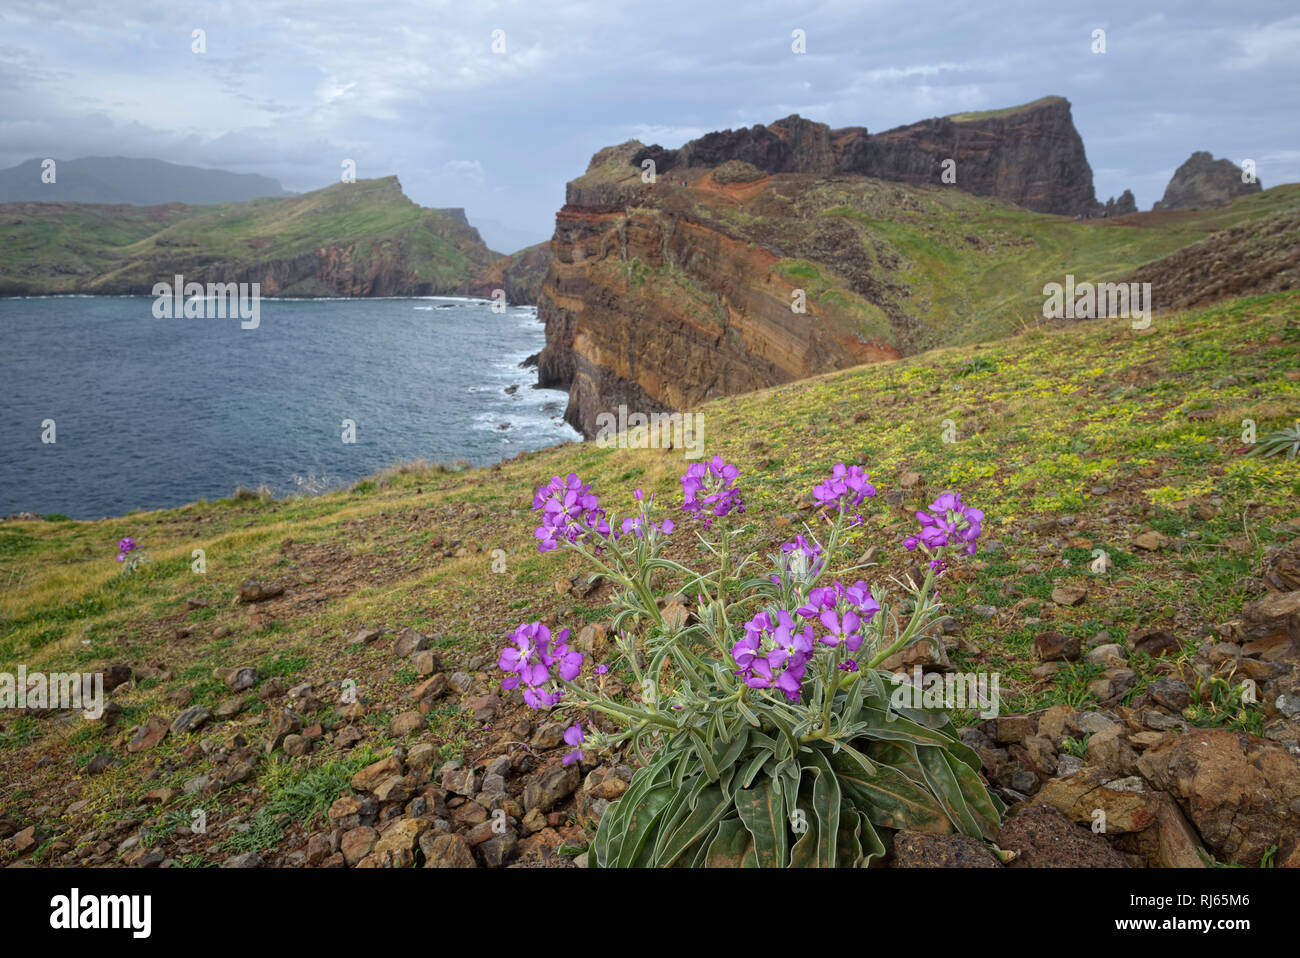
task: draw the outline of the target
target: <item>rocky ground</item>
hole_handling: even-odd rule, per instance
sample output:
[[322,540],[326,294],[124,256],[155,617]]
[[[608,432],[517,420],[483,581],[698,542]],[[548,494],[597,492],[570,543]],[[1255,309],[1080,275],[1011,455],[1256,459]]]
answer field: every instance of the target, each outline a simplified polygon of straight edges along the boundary
[[[916,510],[945,488],[958,488],[989,515],[980,554],[952,568],[941,589],[949,613],[941,632],[887,665],[1001,675],[1001,713],[993,720],[958,712],[963,738],[980,753],[988,781],[1012,807],[996,845],[1010,857],[951,835],[897,833],[886,865],[1294,865],[1300,862],[1300,482],[1294,461],[1244,457],[1239,424],[1249,414],[1264,432],[1300,398],[1295,360],[1300,324],[1295,294],[1281,294],[1161,319],[1142,334],[1117,321],[857,369],[707,405],[711,451],[741,464],[752,548],[766,555],[814,515],[807,491],[833,461],[864,461],[881,491],[851,542],[880,563],[875,580],[907,572],[914,558],[899,546]],[[400,469],[326,496],[273,501],[247,496],[93,523],[22,519],[0,523],[0,670],[102,670],[110,703],[98,721],[41,709],[0,712],[0,862],[7,866],[581,867],[592,828],[630,780],[636,763],[621,754],[563,766],[562,724],[499,689],[498,650],[514,624],[535,619],[572,630],[579,647],[610,667],[607,690],[633,699],[632,674],[609,650],[610,585],[587,579],[570,556],[536,554],[528,505],[534,485],[570,468],[592,482],[611,508],[625,510],[638,485],[674,503],[683,461],[673,450],[602,449],[586,442],[524,455],[490,470]],[[133,535],[151,557],[135,575],[123,575],[112,556],[122,535]],[[692,538],[679,536],[673,555],[698,562]],[[191,566],[196,547],[207,552],[206,573]],[[958,425],[956,442],[941,439],[947,419]]]

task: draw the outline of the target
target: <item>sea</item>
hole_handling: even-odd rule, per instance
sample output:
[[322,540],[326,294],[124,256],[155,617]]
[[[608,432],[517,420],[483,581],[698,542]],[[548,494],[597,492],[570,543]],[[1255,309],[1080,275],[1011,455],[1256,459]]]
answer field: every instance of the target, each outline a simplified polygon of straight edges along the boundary
[[229,496],[239,487],[269,489],[274,495],[313,494],[346,485],[394,464],[417,460],[484,465],[581,436],[562,420],[566,393],[535,388],[536,371],[521,364],[544,345],[544,329],[531,306],[494,311],[489,301],[458,298],[261,299],[256,328],[238,318],[157,318],[152,297],[55,296],[0,299],[0,516],[24,512],[93,519]]

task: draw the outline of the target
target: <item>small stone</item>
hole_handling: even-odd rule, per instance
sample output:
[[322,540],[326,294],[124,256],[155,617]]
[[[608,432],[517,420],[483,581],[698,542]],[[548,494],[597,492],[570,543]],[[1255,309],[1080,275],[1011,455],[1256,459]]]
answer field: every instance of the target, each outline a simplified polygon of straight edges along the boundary
[[1085,600],[1088,591],[1085,585],[1063,584],[1054,588],[1051,594],[1052,601],[1061,606],[1077,606]]
[[1127,654],[1122,646],[1114,643],[1099,646],[1086,654],[1085,658],[1089,663],[1100,665],[1104,668],[1123,667],[1127,665]]
[[238,595],[238,603],[255,603],[265,601],[278,596],[284,592],[284,586],[273,583],[268,585],[250,577],[240,584]]
[[255,851],[252,851],[233,856],[224,861],[221,868],[236,868],[241,869],[262,867],[263,863],[260,855]]
[[165,738],[169,731],[169,724],[161,717],[156,715],[150,717],[144,724],[140,726],[127,746],[127,751],[133,753],[144,751],[153,748]]
[[372,852],[379,838],[378,832],[374,828],[366,826],[361,826],[344,832],[340,842],[340,849],[348,866],[354,866]]
[[213,714],[211,710],[205,707],[193,707],[182,712],[171,722],[170,731],[174,734],[181,734],[195,731],[211,720]]
[[1135,547],[1148,551],[1155,551],[1166,548],[1171,542],[1169,538],[1158,532],[1153,530],[1149,530],[1135,537],[1132,541]]
[[1046,662],[1064,662],[1077,660],[1081,653],[1080,640],[1076,637],[1068,636],[1059,632],[1045,632],[1036,637],[1033,644],[1035,653],[1040,660]]
[[256,668],[251,666],[242,666],[230,670],[225,677],[225,682],[228,688],[233,691],[243,691],[255,685],[258,678],[258,672]]
[[576,790],[580,782],[580,774],[577,765],[569,765],[555,764],[537,774],[525,787],[523,795],[523,804],[526,811],[536,808],[543,812],[549,811],[557,804]]
[[980,618],[991,619],[995,617],[998,613],[997,607],[989,605],[974,605],[971,610],[973,614]]
[[476,868],[477,864],[466,838],[458,834],[438,833],[427,831],[420,836],[419,845],[425,859],[425,868]]
[[412,628],[403,629],[395,643],[394,649],[397,656],[405,658],[410,656],[414,653],[428,649],[429,640],[428,636]]
[[311,739],[301,735],[293,734],[286,736],[283,742],[283,749],[286,755],[293,757],[300,757],[307,754],[310,750],[311,746]]
[[394,737],[401,738],[426,727],[426,721],[423,715],[417,711],[402,713],[393,717],[389,724],[389,731]]

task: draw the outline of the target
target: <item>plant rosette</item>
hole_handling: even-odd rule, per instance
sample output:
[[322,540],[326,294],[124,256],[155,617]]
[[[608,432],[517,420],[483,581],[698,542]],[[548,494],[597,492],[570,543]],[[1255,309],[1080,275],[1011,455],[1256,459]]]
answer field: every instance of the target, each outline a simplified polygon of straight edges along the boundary
[[[553,633],[538,621],[519,625],[499,658],[504,690],[520,690],[529,707],[579,713],[565,734],[565,765],[586,760],[587,753],[628,749],[642,762],[625,794],[605,810],[593,842],[591,864],[597,867],[864,866],[886,853],[881,832],[906,828],[992,840],[1006,808],[979,777],[980,759],[956,737],[947,708],[913,706],[920,697],[894,695],[903,679],[878,668],[886,659],[934,632],[942,608],[933,590],[955,555],[974,555],[985,517],[951,492],[916,514],[921,527],[903,543],[928,559],[922,581],[891,579],[896,590],[874,587],[852,575],[868,565],[836,566],[863,522],[858,508],[877,492],[861,467],[838,465],[812,493],[825,527],[820,538],[810,527],[765,560],[737,548],[747,529],[735,521],[745,513],[738,469],[719,458],[691,465],[682,477],[683,505],[711,568],[699,572],[663,554],[679,523],[657,516],[653,497],[634,491],[634,513],[618,522],[606,513],[594,491],[576,475],[557,476],[537,491],[532,507],[543,515],[535,534],[541,551],[576,550],[616,587],[614,624],[616,664],[636,676],[639,702],[606,695],[608,664],[594,665],[570,645],[568,629]],[[693,616],[665,615],[659,597],[675,593],[696,597]],[[580,716],[606,715],[608,732]]]

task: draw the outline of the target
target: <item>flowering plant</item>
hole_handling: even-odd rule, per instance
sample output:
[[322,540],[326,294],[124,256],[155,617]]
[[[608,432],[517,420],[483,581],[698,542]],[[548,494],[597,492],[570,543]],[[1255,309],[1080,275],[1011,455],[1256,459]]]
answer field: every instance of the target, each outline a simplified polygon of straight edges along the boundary
[[125,563],[123,571],[128,574],[136,572],[141,564],[147,561],[147,556],[138,546],[134,539],[130,536],[122,538],[119,542],[119,552],[117,556],[117,563]]
[[[812,492],[826,528],[821,539],[809,528],[762,563],[757,555],[737,552],[745,528],[732,523],[746,512],[737,467],[718,458],[690,466],[682,479],[683,505],[714,568],[699,572],[663,554],[676,523],[656,518],[653,497],[635,492],[636,513],[620,523],[610,519],[595,493],[575,475],[554,478],[536,493],[539,549],[573,548],[618,587],[613,627],[619,659],[635,676],[640,702],[623,701],[606,694],[606,664],[591,668],[582,652],[570,648],[568,629],[554,635],[540,622],[521,624],[500,657],[504,689],[521,689],[529,706],[600,713],[613,719],[617,732],[575,722],[566,733],[566,765],[592,752],[626,746],[643,762],[623,797],[606,809],[593,844],[595,866],[863,866],[886,851],[880,830],[917,829],[992,839],[1005,807],[980,780],[978,756],[953,735],[947,710],[916,706],[916,699],[893,694],[903,680],[878,666],[932,631],[941,607],[932,592],[952,552],[975,553],[984,515],[950,492],[916,515],[922,527],[904,543],[929,559],[922,582],[894,580],[907,594],[908,608],[854,575],[866,565],[835,566],[862,519],[857,509],[876,491],[861,467],[838,465]],[[656,600],[669,582],[696,601],[693,616],[682,603]]]

